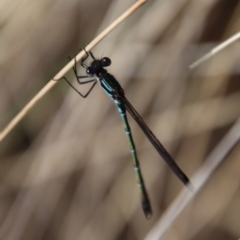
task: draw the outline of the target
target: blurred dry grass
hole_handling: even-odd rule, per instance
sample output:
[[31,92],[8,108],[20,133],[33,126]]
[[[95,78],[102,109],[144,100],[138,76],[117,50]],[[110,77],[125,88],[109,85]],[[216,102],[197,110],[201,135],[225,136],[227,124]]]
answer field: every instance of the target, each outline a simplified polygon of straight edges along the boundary
[[[114,104],[103,92],[98,85],[87,99],[82,99],[63,82],[60,82],[30,113],[10,135],[1,143],[0,152],[1,159],[0,164],[1,183],[0,188],[0,239],[143,239],[149,233],[177,196],[183,186],[160,158],[133,120],[129,117],[150,198],[152,203],[154,214],[151,220],[146,220],[141,209],[138,191],[134,177],[128,145],[120,117]],[[239,52],[238,41],[193,71],[189,70],[188,66],[199,57],[221,42],[239,31],[239,1],[209,0],[202,1],[192,0],[152,0],[146,4],[98,45],[93,51],[96,56],[109,56],[113,63],[109,69],[119,80],[125,90],[127,97],[173,156],[188,176],[193,176],[204,163],[206,158],[238,119],[240,111]],[[83,47],[131,5],[135,1],[88,1],[84,0],[56,1],[13,1],[1,0],[0,5],[0,78],[1,82],[0,95],[0,124],[1,130],[24,106],[68,61],[67,57],[76,53],[79,47]],[[238,239],[240,235],[240,190],[239,186],[240,166],[239,157],[240,149],[238,145],[211,176],[207,183],[183,212],[162,239]]]

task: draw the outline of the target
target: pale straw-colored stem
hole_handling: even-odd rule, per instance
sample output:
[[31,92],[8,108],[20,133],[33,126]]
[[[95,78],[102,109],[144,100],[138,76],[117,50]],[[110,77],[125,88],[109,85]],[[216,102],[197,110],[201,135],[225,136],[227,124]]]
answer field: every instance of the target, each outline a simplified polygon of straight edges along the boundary
[[221,51],[228,46],[236,41],[240,38],[240,32],[238,32],[238,33],[234,35],[230,38],[225,41],[216,47],[214,48],[208,53],[190,65],[189,68],[191,68],[191,69],[195,68],[204,62],[212,57],[216,54]]
[[[52,87],[58,82],[50,80],[39,92],[11,121],[3,130],[0,134],[0,143],[13,129],[24,117],[35,105],[45,94],[49,92]],[[105,37],[115,28],[128,17],[132,14],[148,0],[139,0],[111,24],[101,33],[84,48],[88,51],[92,49],[95,46]],[[55,80],[57,79],[61,79],[74,65],[74,58],[73,60],[69,62],[66,66],[55,75],[53,79]],[[76,57],[76,61],[78,61],[84,56],[85,52],[81,51]]]

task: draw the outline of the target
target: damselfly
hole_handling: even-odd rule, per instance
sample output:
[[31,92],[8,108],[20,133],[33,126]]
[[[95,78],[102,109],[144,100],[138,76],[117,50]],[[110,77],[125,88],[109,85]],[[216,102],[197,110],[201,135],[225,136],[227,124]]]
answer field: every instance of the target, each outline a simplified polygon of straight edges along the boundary
[[[95,86],[98,81],[101,86],[105,91],[110,98],[113,99],[116,105],[124,123],[125,131],[129,141],[132,158],[138,184],[141,195],[142,203],[142,208],[146,217],[149,218],[151,217],[152,213],[151,205],[149,199],[145,186],[136,150],[131,131],[126,114],[126,109],[138,124],[149,140],[158,152],[166,162],[172,170],[178,177],[186,186],[191,186],[190,180],[188,178],[175,162],[171,156],[152,132],[137,112],[126,98],[123,90],[119,83],[113,75],[109,74],[105,68],[111,65],[111,61],[108,57],[104,57],[98,60],[94,56],[91,51],[87,52],[85,49],[86,56],[82,58],[81,62],[81,66],[86,69],[86,75],[82,76],[78,76],[76,60],[75,58],[75,64],[73,68],[76,78],[79,84],[85,84],[92,83],[91,87],[86,94],[83,94],[76,89],[67,79],[68,78],[63,77],[66,81],[81,97],[86,98]],[[90,66],[86,65],[85,62],[89,55],[92,59]],[[87,80],[80,80],[82,79],[89,79]]]

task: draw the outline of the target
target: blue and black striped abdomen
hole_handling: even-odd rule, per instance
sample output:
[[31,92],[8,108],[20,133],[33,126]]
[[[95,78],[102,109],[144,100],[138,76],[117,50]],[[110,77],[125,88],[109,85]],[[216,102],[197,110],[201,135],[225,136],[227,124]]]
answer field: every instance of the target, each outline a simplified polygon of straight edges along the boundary
[[143,178],[138,158],[136,149],[131,131],[130,125],[129,125],[126,113],[125,103],[121,101],[123,100],[116,100],[115,98],[115,103],[117,106],[120,114],[124,123],[125,131],[126,134],[128,138],[131,153],[136,177],[141,195],[142,203],[142,208],[147,218],[150,218],[152,214],[151,204],[150,203],[146,189]]

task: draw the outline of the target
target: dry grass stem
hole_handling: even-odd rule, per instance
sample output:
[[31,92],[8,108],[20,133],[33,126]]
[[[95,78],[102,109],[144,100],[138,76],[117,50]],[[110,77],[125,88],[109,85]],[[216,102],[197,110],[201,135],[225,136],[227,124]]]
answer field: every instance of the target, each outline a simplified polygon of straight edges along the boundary
[[234,35],[225,41],[214,48],[208,53],[193,63],[189,66],[190,69],[194,69],[195,68],[209,59],[218,53],[223,50],[230,45],[235,42],[240,38],[240,32],[238,32],[238,33]]
[[[13,129],[35,105],[35,104],[45,96],[57,82],[58,81],[51,81],[47,83],[47,84],[44,88],[39,91],[39,92],[11,121],[0,133],[0,143]],[[121,23],[130,16],[140,7],[148,0],[139,0],[131,7],[126,11],[118,18],[113,22],[84,48],[88,51],[92,49],[95,46],[113,30]],[[62,69],[55,75],[53,79],[55,80],[57,79],[61,79],[74,65],[74,59],[71,61]],[[76,61],[78,61],[84,56],[85,52],[81,51],[76,57]]]

